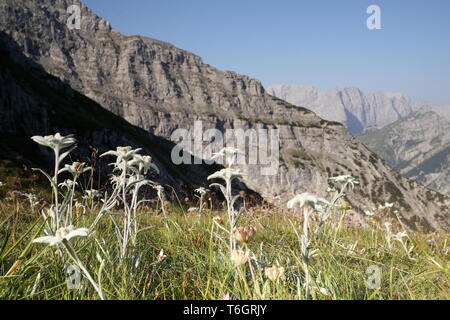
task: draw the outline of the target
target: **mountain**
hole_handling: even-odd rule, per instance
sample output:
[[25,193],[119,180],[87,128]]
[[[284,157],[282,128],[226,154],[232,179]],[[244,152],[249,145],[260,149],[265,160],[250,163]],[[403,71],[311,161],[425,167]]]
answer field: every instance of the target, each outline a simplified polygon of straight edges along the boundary
[[450,196],[450,121],[439,115],[430,108],[422,108],[403,119],[395,122],[379,130],[373,131],[358,137],[364,143],[389,163],[394,168],[406,176],[421,182],[425,185]]
[[[129,123],[125,131],[132,127],[140,133],[141,140],[161,139],[166,143],[176,129],[192,130],[196,121],[202,121],[204,129],[215,128],[223,132],[227,129],[279,129],[279,165],[275,175],[261,175],[261,165],[248,164],[239,166],[245,174],[243,181],[249,188],[274,201],[279,198],[284,201],[296,193],[308,191],[325,197],[330,177],[340,174],[352,174],[360,181],[362,186],[347,194],[347,200],[353,208],[355,220],[360,221],[364,210],[386,201],[395,202],[403,217],[405,223],[413,227],[418,224],[430,229],[450,229],[450,199],[415,182],[402,177],[356,139],[339,123],[322,119],[313,112],[279,99],[267,93],[259,81],[228,71],[222,71],[203,63],[200,57],[167,43],[145,37],[124,35],[111,28],[109,23],[92,12],[83,4],[75,0],[41,0],[37,1],[17,0],[3,0],[0,6],[0,27],[10,58],[20,64],[15,49],[48,74],[83,97],[66,108],[60,114],[70,114],[70,121],[77,121],[79,125],[89,120],[97,122],[85,133],[105,127],[116,128],[109,118],[113,114]],[[36,130],[46,134],[54,128],[53,119],[45,119],[45,125],[40,123],[41,119],[25,109],[28,103],[12,104],[9,100],[20,101],[20,95],[12,89],[6,92],[1,107],[2,113],[12,113],[5,124],[13,127],[14,136],[26,135],[14,122],[25,118],[30,125],[40,125]],[[81,29],[68,29],[66,23],[68,18],[67,7],[74,4],[81,8]],[[154,148],[145,141],[155,157],[161,153],[166,161],[171,149],[168,145],[163,152],[155,142]],[[90,109],[100,112],[96,106],[100,106],[109,113],[107,118],[89,117]],[[87,119],[78,121],[77,112],[72,112],[69,108],[82,109]],[[63,100],[48,101],[53,109],[58,109]],[[203,171],[202,165],[194,165],[194,169],[186,168],[186,172]],[[92,140],[93,144],[109,137],[106,133]],[[169,169],[177,166],[162,160],[159,164]],[[183,175],[185,170],[178,167],[179,175]],[[68,124],[66,132],[76,126]],[[22,148],[16,143],[15,150]],[[64,120],[58,124],[65,127]],[[28,99],[33,100],[33,92]]]
[[400,93],[388,93],[384,92],[368,93],[363,93],[357,88],[334,89],[329,91],[324,91],[312,86],[290,85],[278,84],[280,85],[272,85],[267,88],[267,92],[272,95],[296,105],[302,106],[315,112],[324,119],[341,122],[354,134],[360,134],[366,130],[380,128],[405,117],[413,111],[425,105],[424,103],[419,103],[412,101],[407,95]]
[[433,111],[450,121],[450,105],[446,105],[448,106],[434,106],[432,107]]
[[[178,166],[173,165],[170,151],[174,143],[135,126],[102,107],[97,103],[76,91],[59,79],[47,73],[38,65],[20,53],[7,35],[0,33],[0,160],[6,160],[14,166],[39,167],[51,169],[52,151],[33,142],[30,137],[36,135],[46,135],[59,132],[64,135],[75,134],[78,141],[78,148],[70,154],[74,160],[90,161],[94,151],[97,155],[120,146],[128,145],[142,148],[144,154],[151,155],[154,161],[161,170],[159,175],[153,180],[176,186],[189,182],[200,184],[212,173],[214,168],[182,165]],[[105,173],[107,163],[97,158],[99,170]]]

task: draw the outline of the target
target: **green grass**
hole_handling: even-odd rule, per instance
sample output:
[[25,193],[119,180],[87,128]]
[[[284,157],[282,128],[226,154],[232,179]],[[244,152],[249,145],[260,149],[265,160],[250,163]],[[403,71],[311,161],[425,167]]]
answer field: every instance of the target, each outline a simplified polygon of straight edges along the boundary
[[[139,265],[134,269],[130,258],[121,262],[112,222],[108,219],[103,219],[100,226],[89,237],[77,239],[73,243],[81,260],[92,274],[96,275],[100,264],[96,257],[98,252],[105,260],[101,283],[106,299],[220,299],[222,295],[229,293],[241,299],[258,299],[257,286],[265,299],[304,299],[302,286],[304,278],[298,241],[292,228],[289,219],[300,229],[300,217],[292,212],[261,207],[249,209],[240,224],[256,226],[258,232],[247,245],[257,260],[252,262],[256,283],[252,280],[249,264],[241,266],[242,278],[228,258],[227,235],[212,222],[213,216],[220,215],[225,219],[225,213],[219,210],[205,210],[200,214],[186,212],[182,207],[169,206],[168,211],[168,229],[162,222],[160,209],[156,208],[142,208],[140,215],[140,225],[149,228],[139,234],[138,240],[132,251],[132,255],[141,257]],[[339,229],[331,225],[325,226],[313,243],[313,249],[319,250],[310,267],[314,287],[326,288],[330,295],[324,295],[318,290],[313,291],[313,299],[448,299],[450,286],[448,260],[448,235],[411,234],[407,244],[416,246],[410,258],[395,240],[392,249],[388,249],[383,229],[373,219],[371,228],[364,228],[344,223]],[[0,299],[98,299],[97,294],[87,281],[83,281],[83,289],[71,290],[67,288],[64,267],[65,263],[56,250],[41,244],[33,244],[26,248],[30,241],[39,234],[39,227],[42,223],[38,212],[32,212],[26,201],[2,199],[0,205],[0,245],[4,245],[7,238],[7,255],[3,249],[0,254]],[[372,265],[380,266],[382,273],[380,290],[369,289],[366,285],[366,269]],[[285,279],[273,284],[264,274],[264,269],[277,263],[286,268]],[[96,213],[78,211],[76,227],[88,227]],[[345,247],[356,242],[355,252],[350,254]],[[31,291],[40,272],[40,280],[33,296]],[[158,262],[158,255],[162,248],[166,257]],[[37,222],[24,239],[19,238]],[[434,241],[431,246],[426,240]],[[298,296],[298,284],[301,289]]]

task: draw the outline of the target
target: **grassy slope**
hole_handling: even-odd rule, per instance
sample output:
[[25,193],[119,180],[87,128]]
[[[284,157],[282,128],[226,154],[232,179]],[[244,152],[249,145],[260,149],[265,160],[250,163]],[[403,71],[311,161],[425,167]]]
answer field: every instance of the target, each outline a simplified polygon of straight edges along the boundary
[[[155,208],[141,211],[141,227],[151,227],[141,233],[133,254],[140,256],[140,264],[133,273],[129,260],[119,263],[117,245],[111,221],[106,218],[97,232],[88,238],[76,241],[76,247],[81,258],[94,274],[98,269],[97,252],[107,259],[101,283],[108,299],[218,299],[227,292],[241,299],[256,299],[255,286],[251,279],[248,264],[241,268],[246,277],[247,285],[238,275],[228,258],[225,233],[212,224],[212,217],[218,214],[224,216],[224,212],[207,210],[200,215],[190,214],[179,208],[171,207],[169,211],[169,229],[161,221],[161,212]],[[392,249],[388,248],[384,233],[374,219],[375,230],[362,229],[345,223],[338,229],[327,226],[319,235],[313,246],[318,252],[312,263],[312,274],[315,286],[325,288],[329,291],[329,296],[316,291],[313,298],[321,299],[450,299],[448,237],[433,235],[412,234],[407,244],[416,246],[410,259],[406,254],[398,241],[393,241]],[[288,218],[299,228],[299,218],[292,213],[283,213],[262,207],[248,212],[241,224],[250,224],[258,228],[257,234],[247,246],[258,260],[252,265],[265,299],[297,299],[297,280],[302,284],[304,278],[301,266],[299,246]],[[23,265],[7,277],[0,277],[0,299],[98,299],[88,282],[82,290],[70,290],[66,288],[63,270],[64,263],[55,251],[42,245],[33,245],[30,252],[22,259]],[[22,232],[35,221],[38,214],[31,212],[26,202],[3,201],[0,204],[0,216],[4,217],[16,209],[18,213],[16,228]],[[366,269],[373,264],[379,266],[382,271],[381,289],[377,291],[366,287]],[[278,263],[286,268],[286,279],[276,284],[270,282],[264,274],[264,268]],[[25,244],[21,244],[0,263],[0,276],[5,274],[13,266]],[[93,214],[79,212],[77,225],[86,227],[93,218]],[[41,279],[34,295],[29,295],[39,272]],[[162,248],[167,257],[159,262],[157,256]],[[355,251],[349,251],[346,247],[356,242]],[[103,253],[95,239],[101,243],[107,255]],[[3,233],[8,229],[5,223],[0,229]]]

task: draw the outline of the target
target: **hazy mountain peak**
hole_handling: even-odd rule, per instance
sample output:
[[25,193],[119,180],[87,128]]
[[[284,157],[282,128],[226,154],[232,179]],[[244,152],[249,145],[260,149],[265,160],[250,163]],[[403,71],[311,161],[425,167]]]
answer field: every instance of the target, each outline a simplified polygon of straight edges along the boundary
[[380,128],[395,121],[403,118],[413,111],[426,104],[412,101],[405,93],[395,93],[378,91],[371,93],[364,93],[358,88],[354,87],[324,91],[311,86],[293,85],[274,85],[267,88],[268,93],[285,100],[295,105],[299,105],[312,110],[325,119],[341,122],[354,134],[359,134],[370,128]]

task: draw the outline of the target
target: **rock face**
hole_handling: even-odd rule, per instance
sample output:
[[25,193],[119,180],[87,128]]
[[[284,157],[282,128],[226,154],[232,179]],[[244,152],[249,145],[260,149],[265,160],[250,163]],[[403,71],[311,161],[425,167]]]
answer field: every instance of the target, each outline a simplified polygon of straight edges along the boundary
[[[214,168],[195,166],[175,166],[171,160],[170,153],[173,143],[132,125],[123,119],[106,110],[95,102],[79,93],[48,73],[17,51],[10,38],[0,33],[0,159],[12,162],[15,166],[38,167],[51,170],[53,161],[52,151],[33,142],[30,137],[36,135],[47,135],[59,132],[64,135],[75,134],[79,147],[71,153],[72,160],[84,161],[93,164],[93,159],[98,172],[109,173],[111,168],[107,168],[108,159],[98,158],[99,155],[118,146],[130,146],[142,148],[142,154],[151,155],[160,170],[160,174],[151,178],[157,182],[178,187],[184,183],[202,184],[208,175],[212,173]],[[93,151],[98,155],[93,157]]]
[[[279,129],[280,164],[276,175],[262,175],[258,165],[240,165],[246,176],[244,180],[245,184],[263,196],[273,199],[279,196],[284,200],[299,192],[309,191],[324,196],[331,176],[342,174],[351,174],[361,181],[362,186],[348,195],[347,199],[354,208],[354,216],[357,221],[364,210],[386,201],[394,202],[408,224],[412,226],[417,223],[436,229],[449,229],[450,203],[449,199],[414,182],[403,178],[352,136],[341,124],[320,119],[315,113],[273,97],[265,91],[259,81],[229,71],[223,72],[203,63],[198,56],[161,41],[138,36],[125,36],[112,29],[106,21],[98,17],[77,1],[53,0],[30,1],[26,0],[3,0],[0,6],[0,12],[3,18],[0,22],[0,29],[18,46],[25,56],[38,64],[47,72],[96,102],[104,108],[153,135],[168,139],[175,129],[192,129],[195,121],[202,121],[204,128],[216,128],[222,131],[228,128]],[[73,4],[79,5],[81,9],[81,29],[69,30],[66,25],[67,17],[66,8]]]
[[317,88],[311,86],[289,85],[272,85],[267,88],[267,92],[279,98],[287,101],[293,104],[307,108],[315,112],[324,119],[341,122],[354,134],[359,134],[368,129],[372,129],[381,128],[406,116],[414,110],[416,110],[425,105],[425,104],[412,101],[409,97],[401,93],[393,93],[379,92],[366,94],[355,88],[346,88],[341,90],[335,89],[328,91],[322,91]]
[[401,173],[418,181],[429,187],[439,191],[444,194],[450,195],[450,121],[433,112],[431,108],[422,108],[403,119],[393,123],[379,130],[374,131],[358,137],[365,144],[388,162],[392,167],[396,169]]

